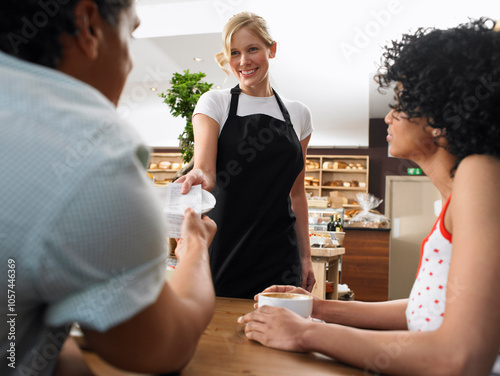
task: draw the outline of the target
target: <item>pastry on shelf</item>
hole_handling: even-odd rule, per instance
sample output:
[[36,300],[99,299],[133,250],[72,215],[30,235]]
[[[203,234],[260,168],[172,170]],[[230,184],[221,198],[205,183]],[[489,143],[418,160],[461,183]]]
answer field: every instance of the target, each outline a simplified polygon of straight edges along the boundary
[[172,167],[172,163],[169,161],[160,161],[157,166],[160,169],[171,169]]
[[308,160],[310,159],[306,159],[306,170],[317,169],[320,167],[319,162]]
[[323,184],[325,186],[340,187],[344,186],[344,182],[341,180],[337,180],[333,181],[328,181]]

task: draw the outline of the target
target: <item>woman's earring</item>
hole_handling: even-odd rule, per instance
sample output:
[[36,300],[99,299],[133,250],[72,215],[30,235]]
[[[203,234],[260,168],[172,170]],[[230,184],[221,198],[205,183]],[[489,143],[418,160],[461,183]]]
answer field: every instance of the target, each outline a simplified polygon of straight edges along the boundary
[[439,129],[435,129],[432,131],[432,135],[435,137],[437,137],[441,135],[441,131]]

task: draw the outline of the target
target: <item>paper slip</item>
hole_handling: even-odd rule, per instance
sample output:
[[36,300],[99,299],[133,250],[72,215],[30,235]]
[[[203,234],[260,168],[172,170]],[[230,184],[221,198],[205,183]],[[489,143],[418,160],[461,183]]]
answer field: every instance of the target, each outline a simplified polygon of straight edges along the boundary
[[167,190],[164,205],[164,211],[166,216],[167,226],[167,237],[174,238],[181,238],[181,228],[186,208],[191,207],[201,216],[202,208],[202,192],[201,185],[196,185],[192,186],[190,191],[186,194],[180,194],[181,183],[171,183],[166,186]]

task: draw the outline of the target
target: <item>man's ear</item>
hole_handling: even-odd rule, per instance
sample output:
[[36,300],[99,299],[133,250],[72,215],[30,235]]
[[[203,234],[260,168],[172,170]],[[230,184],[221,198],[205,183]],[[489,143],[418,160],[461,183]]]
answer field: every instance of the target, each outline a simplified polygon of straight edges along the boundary
[[77,33],[75,37],[78,46],[89,59],[94,60],[98,57],[100,29],[99,20],[100,18],[97,6],[92,0],[82,0],[74,7],[75,26],[77,30]]

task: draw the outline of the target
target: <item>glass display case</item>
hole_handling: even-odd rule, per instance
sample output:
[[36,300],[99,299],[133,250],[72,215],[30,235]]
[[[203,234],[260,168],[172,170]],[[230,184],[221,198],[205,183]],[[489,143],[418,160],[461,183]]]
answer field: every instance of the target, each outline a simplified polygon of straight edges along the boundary
[[309,229],[315,231],[326,231],[328,224],[331,220],[332,217],[339,216],[344,227],[344,208],[309,208]]

